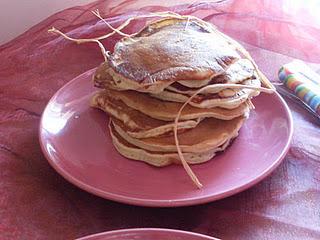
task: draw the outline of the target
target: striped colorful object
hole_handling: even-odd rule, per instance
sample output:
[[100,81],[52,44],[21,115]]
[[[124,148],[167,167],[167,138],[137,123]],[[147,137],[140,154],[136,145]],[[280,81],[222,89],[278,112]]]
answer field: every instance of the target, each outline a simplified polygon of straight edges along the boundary
[[320,116],[320,75],[319,75],[309,68],[306,64],[301,61],[296,60],[281,67],[278,74],[279,78],[287,88],[312,109],[312,111]]

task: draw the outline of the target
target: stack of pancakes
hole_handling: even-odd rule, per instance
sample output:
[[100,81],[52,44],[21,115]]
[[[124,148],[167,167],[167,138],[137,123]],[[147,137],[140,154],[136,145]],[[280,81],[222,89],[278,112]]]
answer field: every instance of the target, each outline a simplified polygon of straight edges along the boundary
[[114,52],[108,55],[108,60],[99,66],[94,75],[95,86],[103,89],[92,96],[91,105],[104,111],[110,116],[109,130],[116,149],[124,156],[131,159],[140,160],[159,167],[168,165],[172,163],[181,163],[181,157],[178,153],[173,131],[177,114],[185,102],[189,100],[188,104],[183,108],[177,125],[179,141],[179,146],[187,163],[194,164],[201,163],[209,160],[219,151],[223,151],[236,137],[250,110],[250,99],[259,94],[261,83],[259,73],[251,61],[241,55],[234,45],[220,34],[215,31],[213,26],[197,18],[183,17],[179,18],[169,17],[152,22],[145,26],[141,31],[130,37],[124,37],[115,45]]

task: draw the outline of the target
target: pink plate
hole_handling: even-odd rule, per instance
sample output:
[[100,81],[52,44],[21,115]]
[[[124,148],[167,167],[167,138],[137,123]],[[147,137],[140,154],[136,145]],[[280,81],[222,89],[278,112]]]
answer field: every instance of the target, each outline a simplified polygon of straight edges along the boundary
[[217,240],[219,239],[200,234],[189,232],[178,230],[165,229],[153,228],[140,228],[135,229],[130,229],[118,230],[101,233],[96,234],[88,236],[78,239],[79,240],[114,240],[118,239],[125,240],[133,240],[131,239],[140,240],[146,240],[150,239],[155,240]]
[[162,168],[153,167],[141,162],[127,159],[121,156],[114,148],[107,129],[108,118],[104,112],[89,107],[89,99],[96,90],[93,86],[91,77],[94,70],[90,70],[71,81],[58,91],[49,102],[42,116],[39,133],[42,150],[52,167],[66,179],[80,188],[104,198],[124,203],[144,206],[167,207],[193,205],[221,199],[244,190],[260,181],[279,165],[288,150],[293,131],[291,114],[283,99],[277,94],[270,95],[262,94],[254,99],[256,110],[252,111],[250,117],[241,129],[239,136],[227,150],[207,163],[191,167],[205,186],[200,190],[195,187],[181,165],[174,165]]

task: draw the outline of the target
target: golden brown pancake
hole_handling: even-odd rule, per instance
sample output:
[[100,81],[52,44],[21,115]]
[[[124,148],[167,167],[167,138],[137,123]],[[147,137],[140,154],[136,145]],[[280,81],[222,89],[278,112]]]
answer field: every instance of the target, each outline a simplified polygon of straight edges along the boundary
[[247,79],[252,78],[254,74],[254,68],[252,64],[249,60],[245,59],[239,59],[239,60],[230,65],[226,70],[226,71],[215,77],[214,78],[200,81],[181,81],[175,82],[167,87],[169,90],[182,93],[188,93],[192,95],[195,91],[204,86],[213,84],[222,83],[230,83],[234,84],[242,82]]
[[224,39],[221,36],[205,26],[196,19],[191,19],[188,23],[187,19],[175,19],[171,18],[157,21],[148,25],[132,38],[125,37],[115,44],[114,52],[109,57],[109,73],[114,79],[133,82],[139,84],[140,88],[137,91],[165,82],[171,82],[183,80],[191,80],[195,81],[208,79],[220,74],[226,70],[228,66],[240,58],[236,50]]
[[[191,100],[190,105],[195,107],[202,108],[210,108],[217,107],[229,109],[232,109],[237,107],[244,102],[254,96],[256,96],[260,93],[258,91],[250,89],[244,89],[238,90],[240,89],[234,90],[236,89],[212,90],[208,90],[204,91],[204,94],[200,94],[195,97]],[[173,92],[168,90],[165,90],[161,92],[156,94],[151,94],[151,96],[159,99],[164,101],[179,102],[183,103],[187,101],[190,96],[185,94]],[[250,79],[242,82],[242,85],[244,85],[260,87],[261,82],[257,79]],[[228,91],[232,91],[229,95]]]
[[[106,95],[104,91],[100,91],[93,96],[91,100],[91,106],[98,108],[106,112],[112,117],[116,118],[122,122],[126,127],[127,132],[131,137],[138,138],[144,138],[151,137],[160,136],[164,134],[173,134],[173,129],[174,123],[172,122],[165,121],[152,118],[136,110],[129,107],[120,100],[116,100]],[[183,131],[183,130],[195,127],[199,123],[201,119],[192,119],[194,120],[181,121],[178,126],[179,133]]]
[[[245,59],[240,59],[229,66],[226,71],[217,76],[213,78],[209,78],[205,80],[185,80],[174,82],[172,81],[160,83],[157,83],[157,88],[156,92],[161,92],[165,88],[169,90],[174,92],[183,93],[191,95],[197,90],[201,87],[211,84],[222,83],[238,83],[244,80],[252,77],[254,73],[254,68],[252,64],[249,60]],[[95,86],[100,88],[111,87],[118,90],[133,89],[140,88],[139,84],[135,83],[126,83],[126,81],[119,76],[118,83],[114,81],[109,73],[109,66],[107,62],[103,62],[97,69],[94,75],[94,80]],[[141,91],[144,92],[143,88]],[[148,90],[145,91],[148,92]]]
[[[109,126],[110,130],[110,134],[112,138],[113,143],[118,152],[125,157],[130,159],[142,161],[157,167],[163,167],[172,164],[182,164],[179,156],[176,152],[166,153],[162,152],[150,151],[139,148],[134,145],[129,143],[116,132],[111,123]],[[184,157],[189,164],[196,164],[203,163],[211,159],[215,156],[217,152],[222,151],[229,145],[232,139],[228,140],[220,146],[216,148],[206,152],[200,153],[184,153]]]
[[[177,114],[182,105],[181,103],[162,101],[158,99],[151,97],[146,94],[133,91],[118,91],[107,89],[104,92],[108,97],[114,100],[120,100],[128,106],[143,113],[148,116],[157,119],[167,121],[174,121]],[[220,119],[229,120],[243,115],[248,116],[249,110],[246,104],[241,104],[235,108],[230,110],[217,107],[216,108],[204,109],[198,108],[188,105],[184,109],[181,116],[180,120],[186,120],[202,118],[208,117],[212,117]]]
[[97,69],[93,77],[94,85],[99,88],[108,88],[120,91],[127,90],[133,90],[143,92],[151,92],[155,93],[163,91],[166,87],[170,85],[173,81],[169,81],[159,82],[156,84],[148,86],[148,88],[142,87],[139,83],[129,80],[118,75],[111,76],[110,73],[110,68],[108,63],[104,61]]
[[[193,153],[209,151],[218,147],[224,143],[229,139],[236,137],[240,128],[246,118],[240,117],[234,119],[226,121],[213,118],[207,118],[200,122],[196,127],[184,132],[179,135],[180,145],[182,152],[193,152]],[[112,123],[116,130],[118,134],[128,142],[138,147],[149,151],[170,152],[175,152],[177,148],[175,144],[174,136],[167,136],[155,137],[140,139],[133,138],[129,136],[126,132],[127,131],[126,126],[116,119],[112,119]]]

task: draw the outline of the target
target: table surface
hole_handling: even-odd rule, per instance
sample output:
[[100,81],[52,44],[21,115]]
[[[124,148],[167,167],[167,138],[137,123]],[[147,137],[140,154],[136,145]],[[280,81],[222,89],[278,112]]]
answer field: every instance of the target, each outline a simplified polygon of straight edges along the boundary
[[[97,1],[83,7],[76,7],[61,12],[50,17],[12,41],[0,46],[0,117],[0,239],[70,239],[108,230],[142,227],[157,227],[179,229],[201,233],[225,239],[320,239],[320,133],[319,122],[298,105],[288,100],[293,115],[295,128],[291,147],[284,161],[268,178],[246,191],[225,199],[199,206],[176,208],[147,208],[126,205],[105,200],[82,191],[66,181],[51,168],[41,152],[38,140],[38,127],[41,114],[50,97],[67,82],[89,69],[97,66],[103,59],[97,46],[93,43],[78,45],[46,32],[52,25],[76,37],[86,37],[104,34],[109,30],[89,12],[98,8],[103,16],[107,16],[110,23],[116,26],[126,18],[126,14],[135,10],[139,12],[172,10],[181,13],[196,15],[216,24],[223,31],[243,42],[262,70],[273,81],[277,81],[277,71],[281,65],[296,57],[312,63],[313,68],[319,69],[320,57],[320,21],[313,11],[320,8],[319,4],[307,7],[302,4],[286,5],[286,1],[272,1],[263,5],[258,1],[253,3],[248,0],[228,1],[200,4],[194,1],[190,4],[183,4],[172,6],[166,1],[166,6],[159,6],[159,1],[128,1]],[[119,40],[118,36],[104,41],[105,46],[111,50],[115,42]],[[142,25],[136,22],[124,31],[131,32],[137,30]]]

